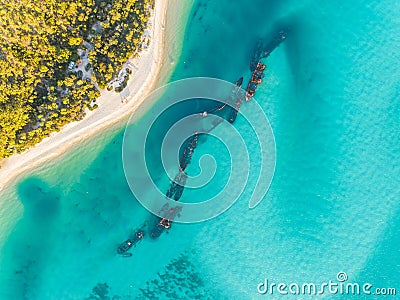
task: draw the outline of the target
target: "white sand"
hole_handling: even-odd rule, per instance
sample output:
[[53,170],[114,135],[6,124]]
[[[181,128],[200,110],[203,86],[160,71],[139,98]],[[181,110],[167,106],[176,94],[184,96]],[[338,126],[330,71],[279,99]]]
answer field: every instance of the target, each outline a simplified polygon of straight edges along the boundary
[[14,155],[4,161],[0,170],[0,190],[13,179],[20,174],[40,165],[48,160],[58,156],[72,146],[83,140],[112,125],[132,114],[146,98],[146,97],[155,87],[162,64],[165,35],[165,25],[168,5],[168,1],[164,0],[156,0],[154,13],[150,20],[152,25],[149,29],[151,36],[151,41],[150,45],[146,50],[142,51],[139,57],[131,61],[131,65],[134,65],[133,72],[128,83],[129,94],[127,103],[121,103],[121,96],[112,91],[102,91],[100,96],[96,102],[100,105],[96,110],[88,112],[85,118],[81,121],[71,123],[63,127],[61,131],[52,134],[41,142],[23,153]]

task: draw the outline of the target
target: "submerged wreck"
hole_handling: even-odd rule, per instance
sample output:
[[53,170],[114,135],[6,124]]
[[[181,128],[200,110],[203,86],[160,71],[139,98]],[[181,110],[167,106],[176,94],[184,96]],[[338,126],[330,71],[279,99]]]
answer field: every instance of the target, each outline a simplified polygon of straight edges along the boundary
[[259,39],[253,51],[250,62],[250,71],[253,72],[255,71],[257,65],[260,61],[262,59],[266,58],[287,38],[288,30],[286,29],[278,32],[278,33],[272,40],[267,43],[262,39]]
[[[287,31],[281,30],[276,37],[266,45],[263,40],[259,40],[254,50],[250,63],[250,69],[252,73],[245,92],[242,90],[243,76],[236,81],[226,102],[221,102],[218,106],[206,111],[200,113],[200,117],[206,117],[210,114],[217,115],[231,123],[235,122],[243,100],[250,101],[254,96],[258,86],[262,82],[266,68],[266,65],[261,62],[261,59],[268,57],[274,49],[280,45],[287,38]],[[157,239],[164,231],[169,230],[174,219],[180,216],[182,210],[182,206],[178,205],[172,207],[167,203],[162,207],[157,216],[153,215],[148,219],[142,227],[135,231],[133,235],[126,240],[117,247],[117,253],[126,257],[133,256],[128,251],[139,242],[147,235],[152,239]],[[192,157],[200,139],[200,133],[194,132],[192,136],[186,141],[184,149],[179,158],[178,173],[171,182],[169,187],[165,194],[166,199],[178,202],[182,196],[188,176],[186,172],[187,167],[190,165]],[[209,131],[213,130],[222,120],[214,124]]]
[[261,84],[264,76],[264,70],[266,69],[266,65],[258,61],[257,65],[247,86],[246,93],[246,101],[248,101],[252,99],[254,95],[259,84]]
[[120,254],[125,257],[129,257],[132,256],[132,253],[127,252],[140,241],[144,238],[145,234],[144,230],[141,228],[134,233],[132,237],[128,238],[127,240],[122,243],[118,245],[117,249],[117,253]]

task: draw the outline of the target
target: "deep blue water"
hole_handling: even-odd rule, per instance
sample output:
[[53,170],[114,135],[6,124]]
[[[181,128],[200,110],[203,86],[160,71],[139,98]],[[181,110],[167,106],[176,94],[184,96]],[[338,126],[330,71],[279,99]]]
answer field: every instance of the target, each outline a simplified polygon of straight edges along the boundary
[[[281,27],[290,27],[288,39],[264,61],[267,65],[266,75],[256,94],[256,100],[267,114],[275,134],[277,157],[275,174],[270,190],[258,207],[249,211],[247,201],[255,184],[256,176],[250,176],[248,185],[239,201],[229,210],[215,219],[199,224],[174,224],[171,230],[155,241],[146,238],[134,249],[132,258],[116,257],[116,245],[124,240],[132,230],[149,218],[149,214],[134,198],[125,180],[121,159],[123,130],[108,137],[99,136],[76,150],[61,162],[39,173],[33,173],[16,185],[17,196],[24,209],[23,215],[9,235],[1,252],[0,299],[86,299],[98,283],[107,283],[109,296],[117,295],[124,299],[245,299],[279,298],[275,291],[275,296],[257,294],[257,284],[267,278],[272,282],[294,283],[313,282],[317,284],[336,279],[337,272],[347,272],[348,282],[371,283],[374,287],[395,287],[400,292],[400,232],[399,207],[400,181],[400,118],[400,63],[399,2],[394,0],[376,1],[269,1],[255,0],[217,1],[195,0],[191,10],[183,43],[182,54],[170,81],[195,76],[206,76],[219,78],[232,82],[244,74],[246,83],[250,76],[249,61],[253,48],[259,38],[271,39]],[[192,173],[198,170],[197,160],[204,154],[212,153],[221,168],[215,180],[224,181],[226,154],[222,145],[209,138],[200,144],[193,158]],[[191,102],[168,113],[151,133],[150,142],[159,143],[168,125],[188,113],[203,110],[200,103]],[[251,166],[258,171],[257,144],[244,119],[239,117],[234,125],[243,133],[251,158]],[[148,153],[151,170],[162,186],[165,178],[155,150]],[[182,201],[197,200],[196,191],[185,191]],[[208,185],[202,194],[219,192],[221,184]],[[138,126],[153,114],[151,109],[136,121]],[[325,297],[349,299],[353,296],[324,294]]]

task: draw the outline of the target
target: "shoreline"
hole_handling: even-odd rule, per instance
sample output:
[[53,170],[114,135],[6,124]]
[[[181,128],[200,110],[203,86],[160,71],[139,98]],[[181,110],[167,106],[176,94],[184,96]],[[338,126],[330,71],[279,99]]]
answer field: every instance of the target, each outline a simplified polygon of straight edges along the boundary
[[83,120],[65,125],[59,132],[55,132],[33,147],[22,153],[14,155],[4,160],[0,170],[0,192],[12,181],[20,175],[41,165],[49,160],[59,156],[75,145],[83,141],[105,129],[114,125],[126,118],[139,108],[139,106],[145,102],[147,95],[151,93],[157,85],[164,60],[164,47],[166,31],[165,26],[167,19],[168,1],[162,0],[156,0],[153,12],[149,22],[150,42],[150,46],[141,52],[137,58],[128,60],[129,64],[135,69],[129,80],[127,87],[129,90],[129,95],[126,102],[122,103],[120,94],[116,94],[113,90],[109,92],[105,90],[101,91],[101,95],[97,100],[99,107],[93,111],[88,111]]

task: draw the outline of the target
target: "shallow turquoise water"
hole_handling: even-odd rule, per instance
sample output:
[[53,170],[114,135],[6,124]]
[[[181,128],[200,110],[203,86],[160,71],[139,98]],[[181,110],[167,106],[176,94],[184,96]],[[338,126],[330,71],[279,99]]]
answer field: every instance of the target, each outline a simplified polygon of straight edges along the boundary
[[[68,159],[38,174],[33,174],[17,184],[18,199],[24,206],[23,216],[9,235],[1,252],[0,299],[85,299],[97,283],[108,283],[110,296],[118,295],[125,299],[219,299],[261,299],[273,296],[257,294],[257,284],[266,278],[275,282],[311,282],[320,283],[335,279],[338,272],[345,271],[352,282],[369,282],[375,287],[396,287],[400,292],[400,234],[400,205],[397,198],[400,193],[400,119],[399,81],[400,75],[400,34],[399,17],[400,5],[398,1],[353,1],[347,4],[341,1],[199,1],[193,5],[185,37],[182,56],[172,77],[178,79],[193,76],[210,76],[232,81],[243,75],[249,78],[248,62],[252,50],[259,37],[272,37],[279,26],[289,26],[291,30],[287,40],[266,61],[269,69],[255,97],[267,114],[274,130],[277,147],[277,167],[272,185],[263,202],[255,210],[248,210],[247,201],[255,184],[253,175],[241,199],[226,213],[208,222],[190,225],[175,224],[168,234],[164,234],[156,241],[146,239],[134,250],[131,259],[115,256],[115,246],[129,235],[130,230],[140,225],[150,215],[135,200],[127,186],[122,167],[121,156],[122,130],[110,138],[99,137],[77,150]],[[206,153],[212,153],[218,161],[225,158],[221,147],[207,140],[196,150],[194,161]],[[257,146],[250,133],[245,137],[250,151],[255,151],[251,165],[257,170]],[[246,128],[246,122],[239,117],[235,124],[240,129]],[[161,127],[151,138],[156,142],[163,136]],[[192,106],[179,109],[181,114],[192,112]],[[197,198],[195,193],[185,191],[184,198]],[[161,170],[160,165],[153,163],[154,174]],[[208,193],[216,193],[220,187],[216,184]],[[176,111],[170,114],[179,117]]]

